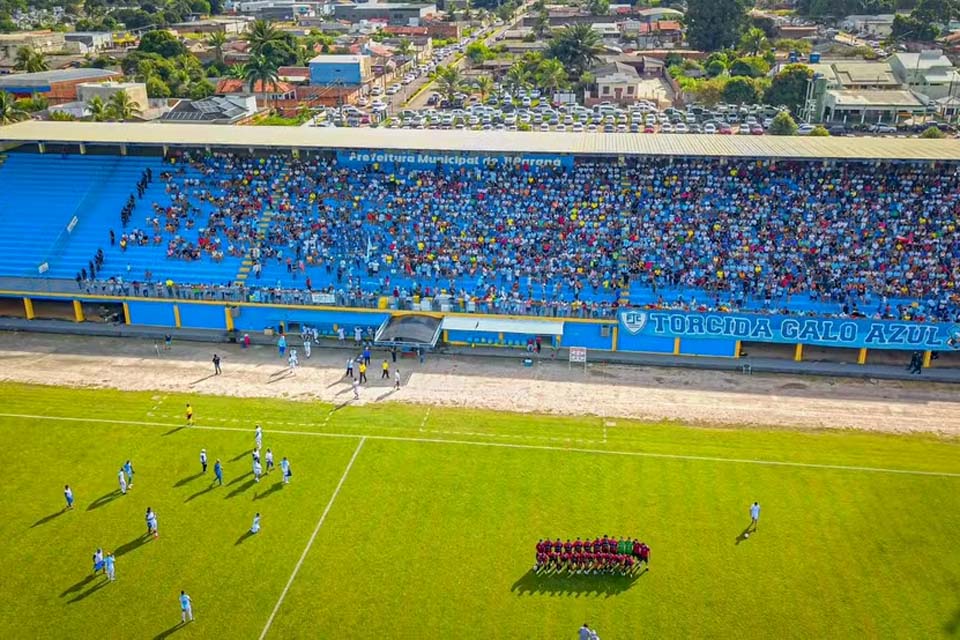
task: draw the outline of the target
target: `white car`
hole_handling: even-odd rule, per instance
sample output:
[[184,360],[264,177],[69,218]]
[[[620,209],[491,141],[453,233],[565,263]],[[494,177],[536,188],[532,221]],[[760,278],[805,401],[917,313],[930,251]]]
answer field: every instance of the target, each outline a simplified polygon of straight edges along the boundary
[[660,132],[663,133],[674,133],[674,128],[672,124],[668,122],[665,122],[662,126],[661,124]]
[[814,125],[808,124],[801,124],[796,131],[797,135],[809,135],[815,129]]
[[712,123],[706,123],[703,128],[703,133],[708,134],[717,134],[717,126]]
[[398,93],[401,89],[401,86],[397,84],[392,84],[394,85],[389,86],[386,91],[387,95],[394,95]]
[[680,133],[684,134],[689,133],[689,129],[686,124],[681,122],[676,124],[673,128],[675,133]]
[[357,101],[357,105],[361,107],[365,107],[369,105],[370,101],[365,97],[360,97]]
[[378,96],[382,94],[383,90],[380,86],[375,86],[371,88],[370,94],[373,96]]
[[370,108],[372,112],[379,112],[386,111],[388,107],[387,104],[379,100],[375,100],[370,104]]

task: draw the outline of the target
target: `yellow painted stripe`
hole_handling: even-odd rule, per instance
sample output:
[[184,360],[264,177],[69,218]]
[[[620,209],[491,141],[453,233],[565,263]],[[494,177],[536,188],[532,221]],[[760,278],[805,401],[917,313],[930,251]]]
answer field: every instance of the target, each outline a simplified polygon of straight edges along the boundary
[[673,354],[676,355],[680,355],[681,344],[680,337],[675,337],[674,341]]
[[130,325],[131,323],[130,310],[129,305],[126,301],[122,303],[124,317],[124,321],[126,325]]
[[227,331],[233,331],[235,327],[233,318],[230,307],[224,307],[225,319],[226,327]]
[[23,297],[23,302],[25,310],[26,319],[31,320],[35,318],[35,314],[33,304],[31,299],[27,297]]
[[924,351],[922,365],[924,368],[928,368],[931,366],[932,356],[932,351]]
[[173,304],[173,308],[175,327],[180,329],[182,325],[181,320],[180,310],[178,304]]
[[796,344],[795,349],[794,360],[798,362],[802,361],[803,355],[803,344]]
[[79,300],[73,300],[73,306],[75,318],[76,323],[83,322],[85,319],[82,304]]
[[864,347],[859,349],[857,363],[861,365],[866,364],[868,349]]

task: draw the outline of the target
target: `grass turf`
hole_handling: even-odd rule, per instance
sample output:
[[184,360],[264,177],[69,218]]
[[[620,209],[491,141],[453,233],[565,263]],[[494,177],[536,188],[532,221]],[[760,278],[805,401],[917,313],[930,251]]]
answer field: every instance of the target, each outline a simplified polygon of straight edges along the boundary
[[[0,535],[5,542],[0,637],[258,637],[359,442],[359,437],[316,437],[322,434],[369,435],[271,626],[268,637],[459,638],[478,637],[569,638],[587,620],[606,638],[774,636],[789,637],[955,637],[960,630],[960,477],[817,467],[752,464],[746,460],[960,473],[957,441],[841,432],[805,432],[697,428],[594,418],[560,418],[390,404],[342,408],[293,402],[1,385],[0,434],[14,459],[0,479]],[[634,578],[537,576],[531,573],[533,544],[542,536],[568,536],[637,535],[653,547],[651,571]],[[276,474],[254,485],[249,476],[254,421],[264,424],[266,446],[293,462],[293,484],[280,488]],[[90,557],[97,545],[118,553],[116,584],[90,577]],[[225,487],[211,487],[212,471],[200,476],[200,448],[225,462]],[[128,457],[136,467],[135,486],[127,496],[116,496],[116,472]],[[193,596],[197,623],[180,629],[177,596],[181,587]],[[747,540],[740,539],[753,499],[763,504],[760,530]],[[144,539],[146,506],[159,512],[160,540]],[[60,513],[63,483],[70,483],[78,497],[74,512]],[[186,401],[195,406],[197,428],[179,428]],[[264,515],[261,535],[244,537],[256,510]],[[78,418],[70,421],[39,419],[42,415]]]

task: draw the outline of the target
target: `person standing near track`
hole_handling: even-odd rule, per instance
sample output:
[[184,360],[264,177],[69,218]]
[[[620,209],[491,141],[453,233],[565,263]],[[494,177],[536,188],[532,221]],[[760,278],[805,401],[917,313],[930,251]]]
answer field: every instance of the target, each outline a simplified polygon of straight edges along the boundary
[[187,425],[193,425],[193,409],[190,403],[186,403],[186,421]]
[[395,369],[394,376],[395,384],[394,388],[396,389],[394,390],[399,390],[401,386],[401,374],[399,369]]
[[389,373],[389,364],[387,359],[384,359],[381,366],[382,372],[381,379],[386,379],[389,381],[390,376]]
[[221,359],[217,353],[214,353],[212,360],[215,370],[215,375],[219,375],[222,373],[220,363]]

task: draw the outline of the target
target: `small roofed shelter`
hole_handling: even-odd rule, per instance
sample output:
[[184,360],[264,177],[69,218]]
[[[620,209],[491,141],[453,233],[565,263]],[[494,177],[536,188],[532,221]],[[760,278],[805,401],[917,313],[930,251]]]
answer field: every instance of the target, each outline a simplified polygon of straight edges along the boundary
[[927,110],[926,104],[913,93],[906,90],[828,90],[825,95],[824,104],[824,120],[833,122],[869,124],[886,123],[896,123],[902,120],[925,114]]

